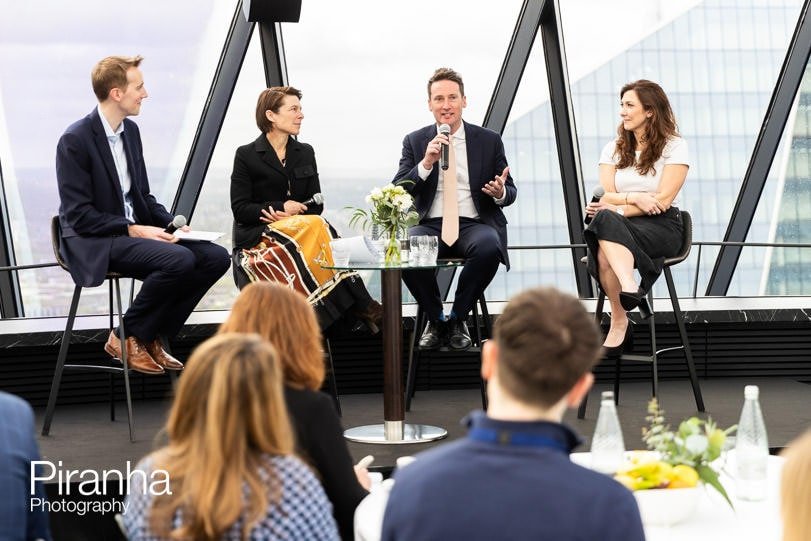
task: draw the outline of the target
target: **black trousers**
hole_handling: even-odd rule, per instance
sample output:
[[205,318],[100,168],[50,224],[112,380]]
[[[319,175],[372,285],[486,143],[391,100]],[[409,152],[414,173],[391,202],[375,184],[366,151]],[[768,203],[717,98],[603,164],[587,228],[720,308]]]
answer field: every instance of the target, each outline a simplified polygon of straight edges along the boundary
[[[492,280],[502,260],[499,237],[496,230],[490,226],[469,218],[460,218],[459,239],[450,247],[439,239],[438,258],[464,258],[465,262],[457,282],[452,311],[460,319],[465,319],[478,299]],[[442,301],[433,269],[403,271],[402,276],[404,282],[421,307],[432,321],[437,321],[444,310]],[[409,229],[409,235],[430,235],[441,236],[442,218],[431,218]]]
[[142,287],[124,316],[124,323],[127,334],[136,337],[145,342],[150,342],[160,335],[169,338],[175,336],[195,307],[212,285],[227,271],[231,261],[228,252],[222,247],[210,242],[200,242],[170,243],[148,239],[120,236],[113,238],[109,270],[143,281]]

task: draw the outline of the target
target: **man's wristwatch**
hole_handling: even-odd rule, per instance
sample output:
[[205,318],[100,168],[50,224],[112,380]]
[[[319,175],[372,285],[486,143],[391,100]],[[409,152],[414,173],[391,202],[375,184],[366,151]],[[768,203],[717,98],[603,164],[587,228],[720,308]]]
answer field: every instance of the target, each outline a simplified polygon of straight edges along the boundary
[[617,213],[622,216],[624,216],[625,213],[623,208],[621,206],[617,206],[615,209],[616,213]]

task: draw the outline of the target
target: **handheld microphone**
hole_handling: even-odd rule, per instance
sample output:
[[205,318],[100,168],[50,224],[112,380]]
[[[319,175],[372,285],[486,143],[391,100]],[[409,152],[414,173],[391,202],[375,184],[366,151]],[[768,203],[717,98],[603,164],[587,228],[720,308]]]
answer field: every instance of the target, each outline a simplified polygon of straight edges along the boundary
[[[449,145],[445,144],[442,144],[440,154],[440,166],[443,171],[447,170],[449,166]],[[450,137],[451,130],[449,124],[441,124],[438,129],[439,133]]]
[[307,205],[311,204],[322,205],[324,202],[324,198],[322,194],[320,193],[315,193],[313,196],[306,200],[302,202],[303,205]]
[[[605,189],[601,185],[597,185],[599,186],[595,187],[591,201],[593,203],[599,202],[601,198],[605,195]],[[594,216],[587,215],[584,220],[584,224],[589,224],[592,220]]]
[[171,223],[164,229],[164,232],[172,234],[178,229],[179,229],[186,225],[187,221],[183,215],[178,215],[173,218]]

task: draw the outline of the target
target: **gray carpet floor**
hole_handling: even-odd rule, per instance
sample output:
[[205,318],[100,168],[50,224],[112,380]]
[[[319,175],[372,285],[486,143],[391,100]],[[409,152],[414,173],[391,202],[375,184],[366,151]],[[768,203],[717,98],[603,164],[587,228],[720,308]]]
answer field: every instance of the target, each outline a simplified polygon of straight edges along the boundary
[[[168,400],[135,401],[134,410],[136,442],[129,442],[125,408],[119,403],[117,421],[110,422],[108,404],[72,406],[58,406],[49,437],[38,436],[43,459],[61,462],[65,469],[123,469],[130,460],[133,467],[139,459],[161,443],[161,430],[169,405]],[[805,430],[811,427],[811,385],[787,379],[771,378],[757,381],[749,379],[710,379],[701,382],[707,413],[723,427],[737,423],[743,401],[743,386],[749,384],[759,384],[761,391],[761,404],[766,422],[770,447],[783,447]],[[481,407],[479,389],[417,392],[412,404],[412,411],[406,415],[406,422],[428,424],[448,429],[448,441],[462,436],[465,431],[460,421],[470,411]],[[646,404],[650,397],[650,385],[645,383],[624,383],[621,387],[618,410],[627,448],[641,448],[641,427],[645,424]],[[342,422],[346,428],[382,422],[382,395],[377,394],[341,395],[343,414]],[[661,381],[659,395],[667,418],[672,424],[697,413],[689,381]],[[376,456],[373,468],[392,468],[397,457],[415,454],[441,442],[398,445],[381,445],[349,443],[350,450],[356,461],[368,454]],[[609,385],[598,385],[590,392],[586,418],[578,420],[575,411],[568,412],[564,420],[586,440],[580,450],[587,450],[599,407],[599,391],[611,389]],[[43,411],[38,411],[37,428],[41,429]]]

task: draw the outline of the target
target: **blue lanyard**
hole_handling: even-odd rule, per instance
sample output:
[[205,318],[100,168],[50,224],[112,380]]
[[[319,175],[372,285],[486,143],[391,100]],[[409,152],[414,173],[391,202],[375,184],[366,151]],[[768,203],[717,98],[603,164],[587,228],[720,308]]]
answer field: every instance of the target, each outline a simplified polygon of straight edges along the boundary
[[480,427],[474,427],[469,430],[468,435],[471,439],[478,441],[508,446],[517,446],[550,448],[568,454],[569,450],[568,446],[556,439],[544,435],[518,432],[511,432],[507,430],[499,430]]

